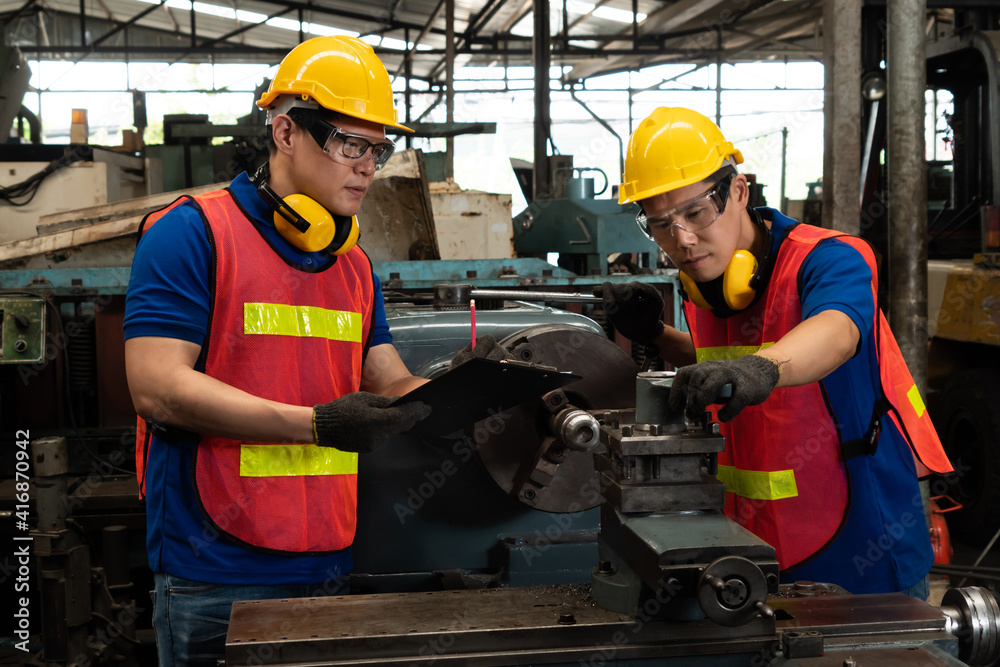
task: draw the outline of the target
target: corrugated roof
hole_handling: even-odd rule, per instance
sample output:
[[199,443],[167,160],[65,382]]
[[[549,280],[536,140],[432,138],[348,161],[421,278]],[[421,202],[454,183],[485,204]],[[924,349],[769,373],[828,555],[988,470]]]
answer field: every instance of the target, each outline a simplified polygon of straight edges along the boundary
[[[412,76],[438,81],[444,78],[445,0],[377,0],[367,3],[343,0],[196,0],[193,5],[189,0],[84,0],[86,38],[81,37],[79,0],[0,0],[5,31],[29,58],[110,59],[236,62],[275,62],[303,37],[340,30],[372,41],[392,75],[402,67],[407,42],[420,41],[411,56]],[[632,23],[614,19],[631,17],[633,0],[553,0],[550,5],[553,65],[573,66],[568,78],[578,79],[665,62],[732,62],[774,57],[805,59],[818,56],[818,25],[822,12],[821,0],[635,0],[641,16],[636,40]],[[499,62],[511,65],[531,65],[532,0],[455,0],[454,26],[459,62],[482,65]]]

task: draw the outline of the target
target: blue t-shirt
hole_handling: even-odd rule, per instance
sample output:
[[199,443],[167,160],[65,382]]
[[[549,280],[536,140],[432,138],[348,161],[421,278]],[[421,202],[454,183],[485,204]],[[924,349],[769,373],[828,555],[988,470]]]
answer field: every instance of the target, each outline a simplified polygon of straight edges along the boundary
[[[813,559],[781,575],[783,581],[807,580],[835,582],[855,593],[887,592],[906,589],[924,578],[934,560],[910,447],[893,423],[886,416],[875,455],[854,457],[846,465],[853,493],[846,520],[832,542]],[[799,286],[803,320],[829,309],[847,314],[860,330],[860,342],[855,355],[820,381],[826,403],[844,443],[861,437],[868,429],[879,390],[874,301],[871,288],[872,272],[862,255],[853,247],[835,238],[820,242],[804,261],[800,269]],[[775,254],[793,221],[774,209],[760,208],[763,218],[771,220]]]
[[[146,460],[147,548],[151,570],[198,581],[225,584],[269,584],[320,583],[345,574],[353,568],[350,548],[328,556],[287,557],[254,552],[226,540],[203,516],[193,491],[191,466],[197,442],[194,436],[169,444],[154,436]],[[175,338],[204,345],[210,310],[212,251],[202,218],[194,205],[184,204],[174,208],[145,233],[136,248],[127,296],[124,323],[124,339],[146,336]],[[324,254],[303,252],[288,243],[274,227],[270,208],[258,195],[246,172],[231,182],[230,189],[239,204],[277,252],[286,260],[304,267],[320,267],[332,260]],[[374,307],[372,346],[391,343],[379,279],[373,273]]]

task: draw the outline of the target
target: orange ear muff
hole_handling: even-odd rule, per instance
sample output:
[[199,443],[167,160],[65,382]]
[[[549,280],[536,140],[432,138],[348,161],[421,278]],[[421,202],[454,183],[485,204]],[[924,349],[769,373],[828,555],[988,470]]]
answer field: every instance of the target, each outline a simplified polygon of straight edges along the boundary
[[758,264],[756,257],[750,252],[746,250],[737,250],[731,259],[723,275],[722,291],[725,302],[732,310],[739,311],[746,309],[753,301],[756,295],[756,289],[751,285],[757,272]]
[[679,272],[679,277],[683,288],[687,296],[695,306],[705,310],[712,310],[712,306],[707,301],[702,294],[696,282],[683,272]]

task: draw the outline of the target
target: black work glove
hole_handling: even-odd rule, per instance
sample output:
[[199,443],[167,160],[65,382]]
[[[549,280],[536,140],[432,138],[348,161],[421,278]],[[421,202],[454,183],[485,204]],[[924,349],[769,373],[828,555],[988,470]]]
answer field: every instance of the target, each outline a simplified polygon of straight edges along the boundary
[[490,335],[485,335],[476,338],[476,344],[473,349],[471,343],[457,353],[452,359],[449,365],[449,370],[453,369],[462,364],[474,358],[482,358],[501,361],[515,358]]
[[776,362],[758,355],[747,355],[736,360],[706,361],[680,368],[674,378],[669,399],[669,408],[677,414],[684,408],[689,420],[698,420],[708,405],[720,403],[719,394],[725,384],[732,384],[732,395],[718,413],[719,420],[727,423],[748,406],[763,403],[773,391],[779,380],[780,372]]
[[407,431],[431,413],[431,407],[421,402],[406,403],[395,407],[389,407],[398,397],[388,397],[366,392],[355,392],[341,397],[329,403],[315,406],[313,413],[313,426],[317,445],[334,448],[344,451],[364,453],[373,451],[387,437]]
[[603,299],[604,310],[613,326],[630,340],[650,345],[663,333],[664,327],[663,317],[664,309],[664,302],[659,290],[647,283],[634,281],[623,285],[606,282],[594,288],[593,294]]

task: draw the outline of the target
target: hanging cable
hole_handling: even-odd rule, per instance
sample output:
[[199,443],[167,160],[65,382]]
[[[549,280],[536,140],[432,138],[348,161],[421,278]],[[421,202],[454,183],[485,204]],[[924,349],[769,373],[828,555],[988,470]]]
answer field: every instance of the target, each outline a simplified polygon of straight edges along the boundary
[[37,193],[42,183],[48,176],[69,165],[86,157],[85,153],[68,147],[62,156],[50,162],[45,168],[24,180],[18,183],[0,188],[0,199],[10,205],[17,207],[24,206],[31,202]]

